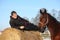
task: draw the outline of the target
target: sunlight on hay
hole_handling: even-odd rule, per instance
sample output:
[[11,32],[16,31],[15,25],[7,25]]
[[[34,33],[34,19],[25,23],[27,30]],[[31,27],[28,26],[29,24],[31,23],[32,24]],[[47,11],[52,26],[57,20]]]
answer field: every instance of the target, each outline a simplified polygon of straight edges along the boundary
[[0,36],[2,33],[3,32],[0,32]]
[[39,32],[35,31],[23,31],[25,32],[12,28],[8,28],[4,30],[0,36],[0,40],[42,40],[42,38]]
[[20,40],[21,36],[20,38],[20,34],[18,30],[11,28],[7,28],[9,29],[4,30],[1,35],[0,38],[0,40]]

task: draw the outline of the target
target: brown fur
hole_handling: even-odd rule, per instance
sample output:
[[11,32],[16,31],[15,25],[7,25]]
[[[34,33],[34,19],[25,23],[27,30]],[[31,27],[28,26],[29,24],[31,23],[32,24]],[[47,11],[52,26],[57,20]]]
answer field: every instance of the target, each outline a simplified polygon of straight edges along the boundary
[[[42,25],[39,23],[39,26],[43,28],[44,27],[47,26],[50,32],[51,35],[51,40],[60,40],[60,22],[57,21],[56,18],[55,18],[49,14],[47,13],[42,14],[42,16],[40,17],[40,22],[44,23]],[[46,25],[44,25],[45,23],[44,22],[46,22],[46,21],[42,21],[42,20],[45,20],[48,19],[48,23]],[[49,17],[47,18],[47,16]],[[41,19],[43,19],[41,20]]]

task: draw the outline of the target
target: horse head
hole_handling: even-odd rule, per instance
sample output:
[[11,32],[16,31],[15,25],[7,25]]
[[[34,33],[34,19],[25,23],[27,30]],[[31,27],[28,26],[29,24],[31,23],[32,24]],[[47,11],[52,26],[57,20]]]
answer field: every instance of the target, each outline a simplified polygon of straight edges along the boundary
[[39,21],[39,27],[43,28],[46,27],[47,23],[48,25],[49,20],[48,19],[47,10],[45,8],[41,8],[43,9],[40,9],[41,16],[40,17],[40,21],[39,19],[40,23]]

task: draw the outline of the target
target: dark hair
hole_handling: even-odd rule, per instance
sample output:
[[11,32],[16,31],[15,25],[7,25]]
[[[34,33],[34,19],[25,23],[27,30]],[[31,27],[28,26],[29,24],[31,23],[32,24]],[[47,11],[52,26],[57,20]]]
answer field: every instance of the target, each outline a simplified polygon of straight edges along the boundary
[[12,16],[13,14],[13,13],[17,14],[16,11],[12,11],[11,14]]
[[[42,8],[41,10],[40,8],[40,13],[46,13],[47,13],[47,10],[45,8]],[[42,9],[45,11],[43,12],[42,11]]]

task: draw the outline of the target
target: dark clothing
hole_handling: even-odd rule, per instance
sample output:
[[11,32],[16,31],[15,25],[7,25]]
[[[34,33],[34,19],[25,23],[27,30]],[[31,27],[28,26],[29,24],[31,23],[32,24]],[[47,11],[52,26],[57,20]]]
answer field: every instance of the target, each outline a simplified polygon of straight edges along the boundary
[[15,28],[20,29],[20,26],[24,26],[25,28],[23,29],[28,30],[38,29],[38,27],[26,20],[18,16],[17,17],[16,19],[15,19],[10,16],[10,23],[11,27]]
[[36,31],[40,31],[42,30],[35,25],[24,19],[17,15],[17,18],[15,19],[10,16],[10,22],[9,22],[11,27],[13,28],[20,29],[20,26],[24,26],[24,29],[22,30],[28,30],[28,31],[32,30]]
[[15,19],[10,16],[10,23],[11,27],[15,28],[19,28],[21,26],[25,26],[24,21],[29,22],[25,20],[18,16],[17,17],[16,19]]

